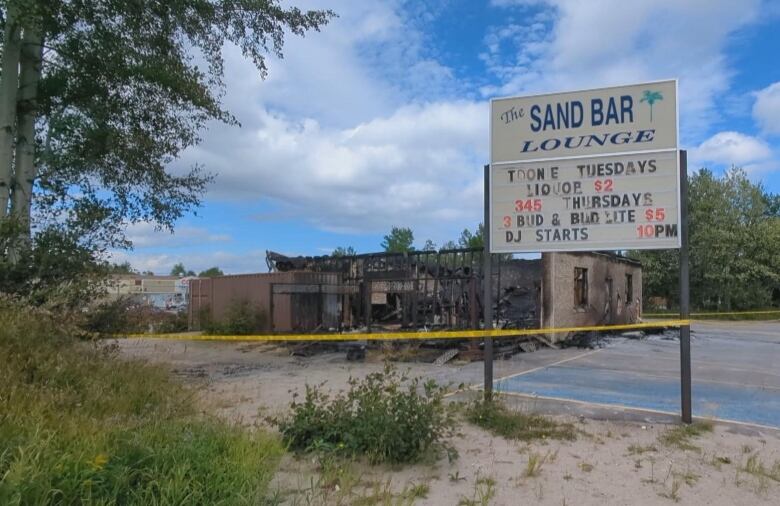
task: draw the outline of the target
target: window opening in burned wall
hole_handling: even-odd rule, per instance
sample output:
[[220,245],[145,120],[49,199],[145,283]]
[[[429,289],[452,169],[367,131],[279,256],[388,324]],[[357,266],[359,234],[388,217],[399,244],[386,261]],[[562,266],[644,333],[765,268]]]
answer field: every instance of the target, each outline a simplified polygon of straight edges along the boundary
[[626,284],[626,290],[625,288],[626,295],[626,299],[625,301],[626,305],[630,305],[633,300],[633,274],[625,274]]
[[585,309],[588,305],[588,268],[583,268],[575,267],[574,272],[574,304],[576,309]]

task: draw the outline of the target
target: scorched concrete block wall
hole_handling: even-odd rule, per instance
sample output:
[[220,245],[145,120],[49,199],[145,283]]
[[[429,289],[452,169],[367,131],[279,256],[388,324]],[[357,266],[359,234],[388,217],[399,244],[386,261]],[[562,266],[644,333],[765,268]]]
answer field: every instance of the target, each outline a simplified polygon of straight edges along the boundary
[[[542,323],[545,328],[553,328],[633,323],[639,319],[642,305],[642,265],[629,259],[608,254],[586,252],[588,253],[547,253],[543,255]],[[575,272],[577,268],[586,269],[587,283],[587,303],[579,305],[575,298]],[[566,338],[566,334],[556,334],[551,337],[555,341],[560,341]],[[631,275],[630,288],[626,276]],[[626,294],[629,287],[633,293]]]

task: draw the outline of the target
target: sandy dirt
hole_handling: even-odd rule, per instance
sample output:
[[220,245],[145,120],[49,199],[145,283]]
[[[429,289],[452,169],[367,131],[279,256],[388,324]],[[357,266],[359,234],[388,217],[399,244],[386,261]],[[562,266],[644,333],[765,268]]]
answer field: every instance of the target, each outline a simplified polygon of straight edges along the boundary
[[[460,456],[452,463],[444,455],[425,463],[398,469],[354,463],[342,465],[333,479],[320,477],[318,463],[309,458],[286,457],[273,485],[284,504],[428,504],[437,505],[480,504],[503,505],[532,504],[555,505],[623,505],[680,504],[725,505],[780,504],[780,481],[745,469],[750,458],[768,470],[780,460],[780,431],[746,426],[716,424],[713,431],[691,441],[697,450],[682,450],[662,445],[658,438],[674,426],[659,422],[593,419],[567,407],[568,415],[554,414],[555,419],[576,424],[580,433],[575,441],[541,441],[528,444],[494,436],[463,421],[453,442]],[[365,362],[347,362],[344,353],[323,353],[308,357],[291,357],[286,347],[276,345],[193,341],[134,340],[118,340],[121,355],[167,364],[175,375],[196,388],[206,408],[246,425],[263,424],[263,417],[284,412],[290,403],[292,390],[301,392],[306,384],[324,383],[332,389],[342,389],[350,376],[358,377],[383,368],[381,357],[369,355]],[[454,364],[439,367],[429,364],[401,364],[414,375],[430,377],[447,384],[470,383],[478,376],[482,364]],[[519,409],[540,411],[540,405],[532,400],[513,398],[511,402]],[[535,476],[526,476],[529,460],[543,461]]]

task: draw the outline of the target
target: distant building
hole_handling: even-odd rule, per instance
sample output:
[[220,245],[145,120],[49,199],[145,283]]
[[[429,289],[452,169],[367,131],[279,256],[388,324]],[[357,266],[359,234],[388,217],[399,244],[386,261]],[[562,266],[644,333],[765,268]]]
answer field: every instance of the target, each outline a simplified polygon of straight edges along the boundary
[[173,312],[186,310],[188,301],[189,278],[182,278],[174,276],[160,276],[132,274],[113,275],[107,285],[107,298],[112,301],[121,297],[130,298],[138,303]]

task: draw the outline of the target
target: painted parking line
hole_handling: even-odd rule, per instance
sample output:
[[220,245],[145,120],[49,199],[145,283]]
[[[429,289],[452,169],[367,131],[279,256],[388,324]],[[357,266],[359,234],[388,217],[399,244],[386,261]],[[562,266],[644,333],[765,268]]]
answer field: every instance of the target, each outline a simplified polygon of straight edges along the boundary
[[494,379],[494,384],[503,380],[525,375],[530,374],[552,367],[558,366],[565,363],[574,361],[601,351],[603,349],[596,349],[571,357],[548,364],[540,366],[524,371],[507,375],[495,380]]

